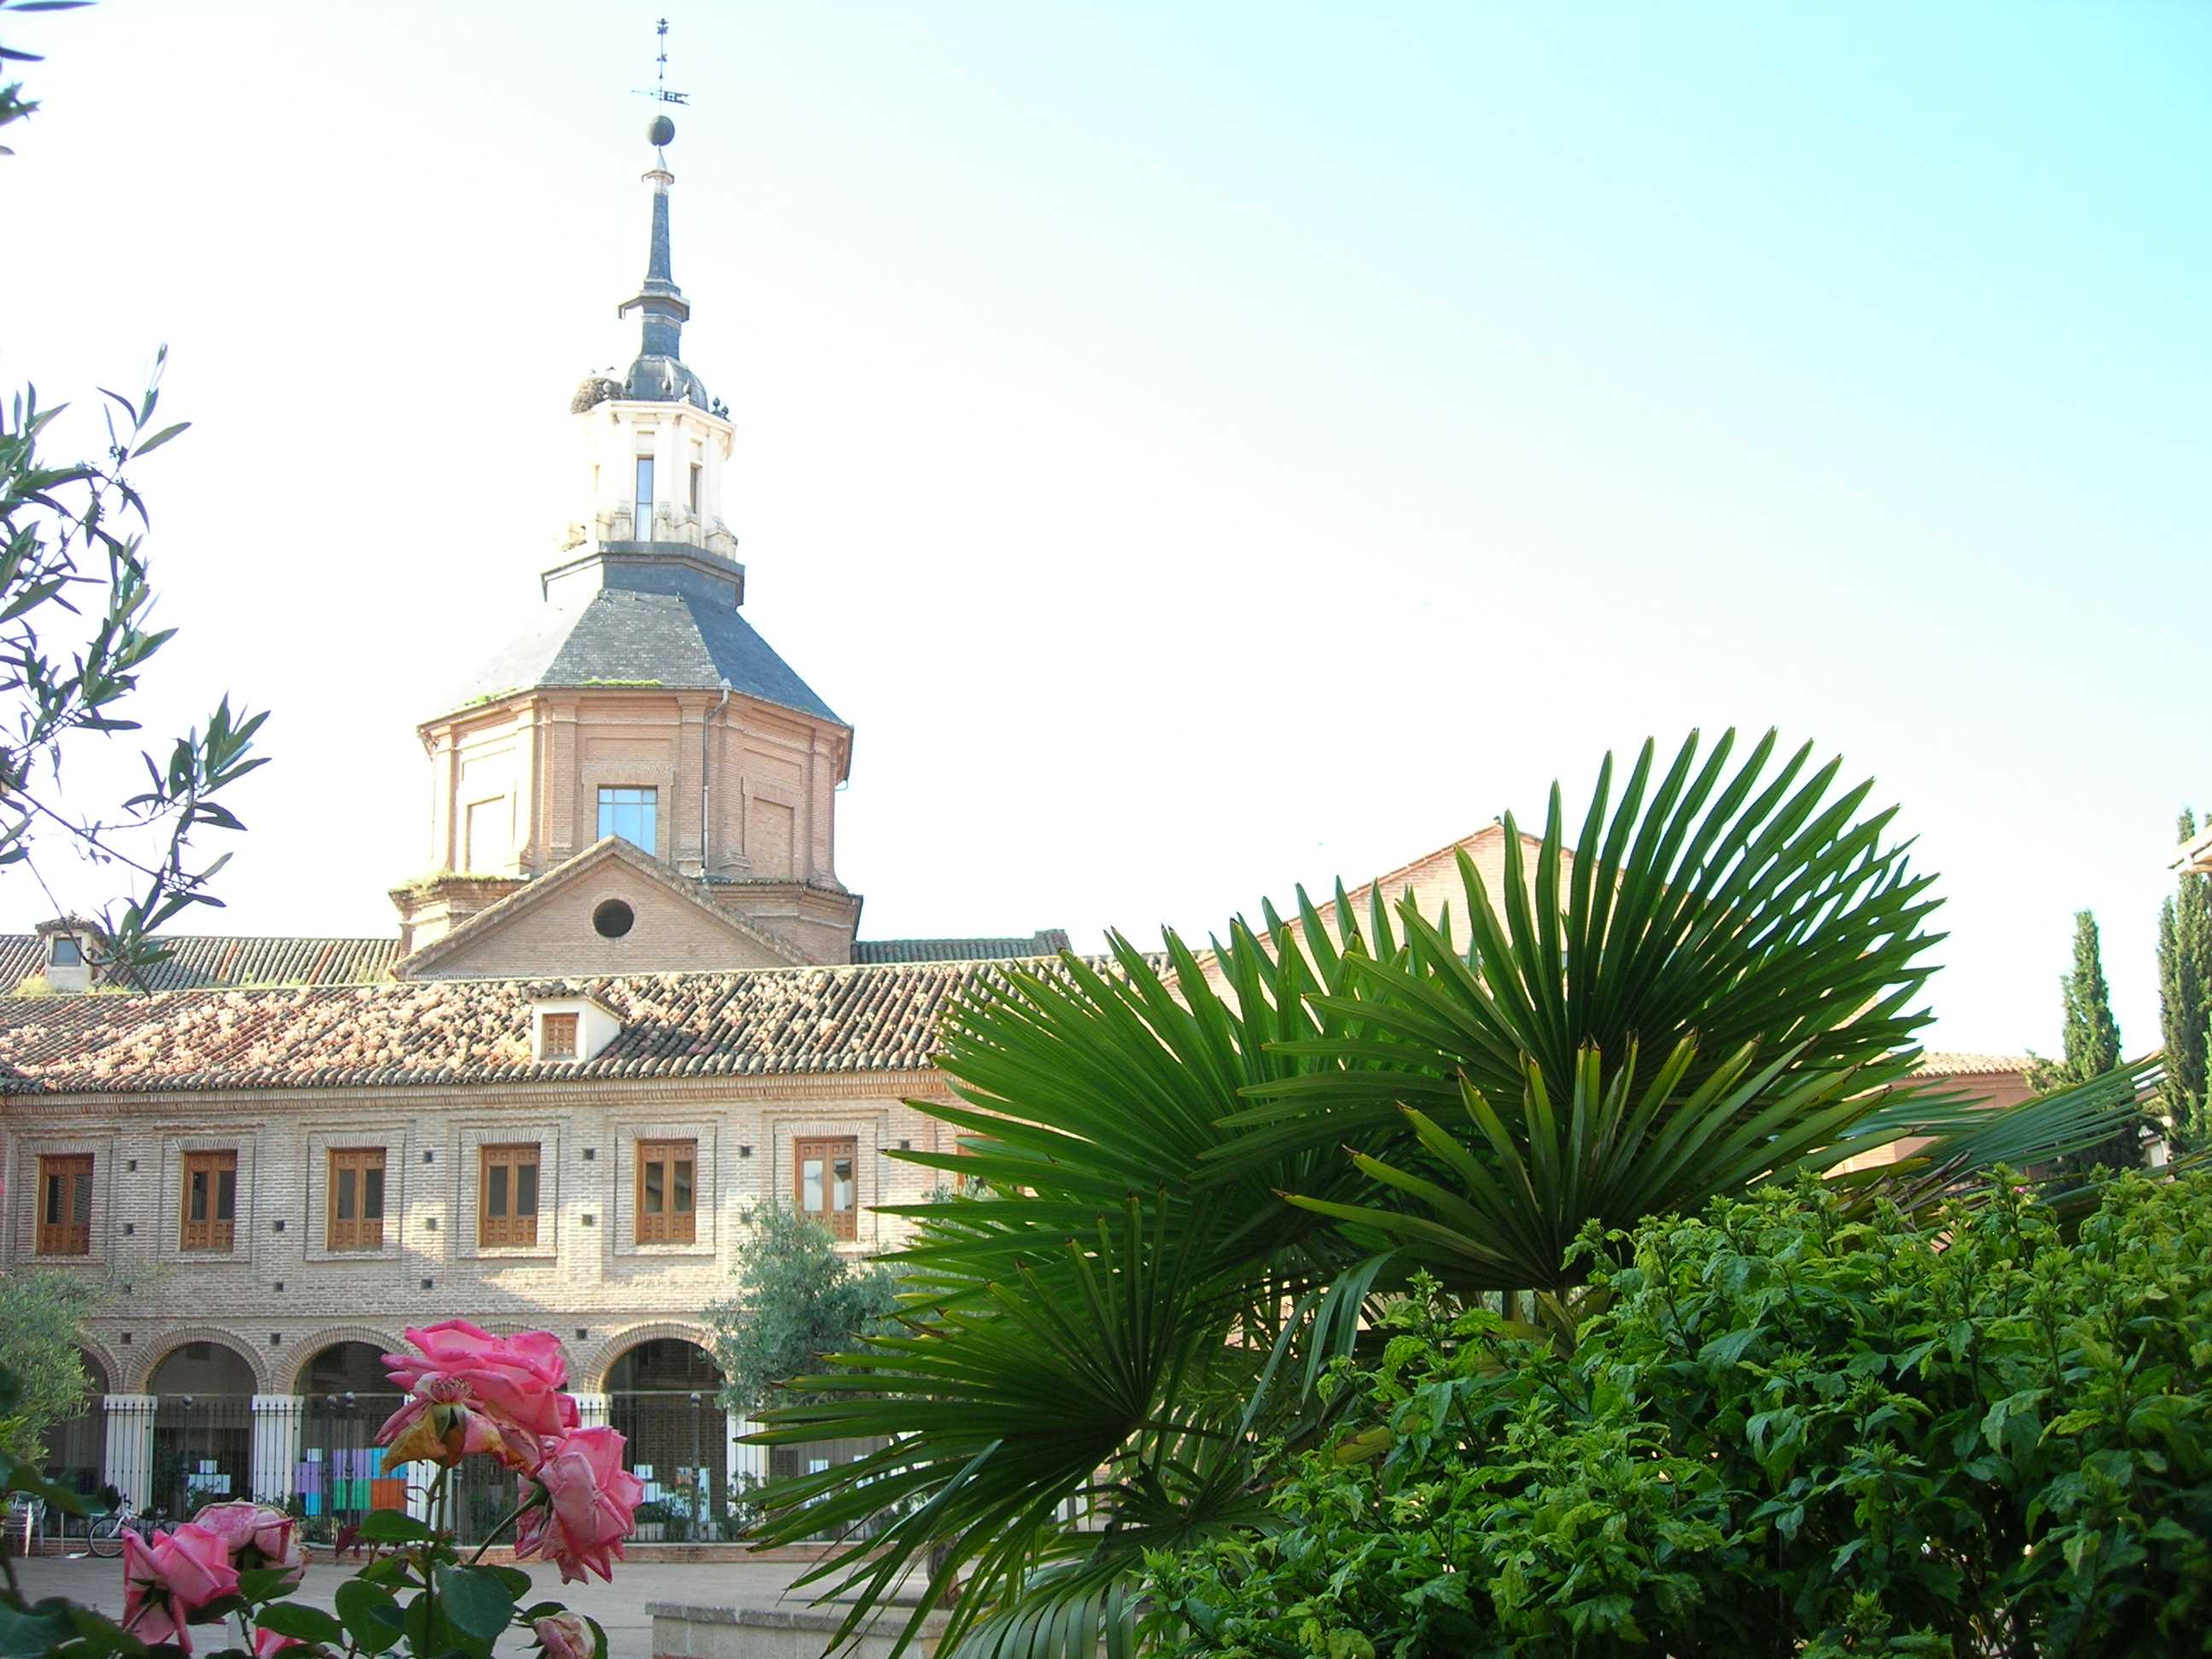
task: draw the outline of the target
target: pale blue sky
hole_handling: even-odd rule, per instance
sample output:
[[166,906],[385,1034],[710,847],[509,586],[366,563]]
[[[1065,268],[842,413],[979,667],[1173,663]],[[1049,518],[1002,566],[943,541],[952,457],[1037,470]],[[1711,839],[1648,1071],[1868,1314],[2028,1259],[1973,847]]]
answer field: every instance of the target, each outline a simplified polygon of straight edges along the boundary
[[[2176,807],[2212,805],[2205,597],[2212,10],[2198,6],[1087,6],[1028,4],[668,8],[677,86],[675,272],[696,307],[685,353],[739,424],[732,506],[756,625],[859,731],[838,858],[872,935],[1213,924],[1298,880],[1360,879],[1590,775],[1605,747],[1735,723],[1816,738],[1879,781],[1948,894],[1938,1043],[2051,1048],[2074,908],[2098,910],[2127,1046],[2156,1042],[2152,934]],[[171,405],[197,428],[146,468],[173,647],[154,713],[176,720],[223,684],[275,713],[220,926],[263,932],[387,930],[386,887],[425,865],[427,778],[411,724],[527,615],[571,495],[563,410],[576,379],[635,349],[612,313],[641,267],[653,4],[107,4],[14,25],[49,107],[0,167],[13,234],[0,283],[0,378],[60,392],[127,381],[166,339]],[[8,877],[0,922],[24,926],[47,907]]]

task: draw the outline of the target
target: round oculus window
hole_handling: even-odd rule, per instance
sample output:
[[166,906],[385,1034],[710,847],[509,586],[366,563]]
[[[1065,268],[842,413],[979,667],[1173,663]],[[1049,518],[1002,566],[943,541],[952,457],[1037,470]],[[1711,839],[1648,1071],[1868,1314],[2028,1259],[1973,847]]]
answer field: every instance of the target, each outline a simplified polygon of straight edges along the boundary
[[631,930],[635,921],[634,911],[627,902],[619,899],[608,899],[597,906],[592,914],[592,920],[594,929],[602,937],[614,939],[624,936]]

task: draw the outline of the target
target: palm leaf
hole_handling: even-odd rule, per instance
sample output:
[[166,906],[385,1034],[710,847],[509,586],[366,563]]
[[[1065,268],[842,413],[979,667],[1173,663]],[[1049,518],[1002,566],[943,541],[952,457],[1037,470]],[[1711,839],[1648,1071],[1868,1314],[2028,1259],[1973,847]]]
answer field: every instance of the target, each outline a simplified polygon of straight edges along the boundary
[[793,1386],[807,1398],[762,1413],[761,1444],[861,1437],[883,1443],[859,1462],[763,1488],[762,1543],[791,1542],[827,1532],[845,1540],[802,1580],[849,1601],[840,1641],[878,1616],[895,1585],[925,1557],[942,1560],[932,1595],[959,1583],[944,1644],[1079,1640],[1091,1614],[1105,1621],[1118,1580],[1110,1573],[1034,1617],[1045,1586],[1074,1582],[1054,1565],[1109,1548],[1058,1519],[1070,1501],[1113,1506],[1112,1553],[1206,1518],[1247,1513],[1252,1447],[1283,1423],[1254,1406],[1304,1381],[1303,1342],[1318,1323],[1340,1344],[1356,1331],[1359,1296],[1322,1294],[1358,1253],[1321,1219],[1279,1202],[1279,1186],[1329,1194],[1361,1178],[1322,1147],[1237,1172],[1207,1161],[1245,1087],[1310,1071],[1316,1063],[1275,1048],[1337,1030],[1310,994],[1340,991],[1348,959],[1366,960],[1356,932],[1340,951],[1307,904],[1293,926],[1267,911],[1263,933],[1238,922],[1202,957],[1170,935],[1164,957],[1147,957],[1115,935],[1105,963],[1067,957],[1049,971],[1018,969],[947,1018],[941,1042],[958,1103],[913,1103],[958,1131],[961,1155],[899,1153],[915,1164],[974,1177],[1000,1196],[902,1206],[917,1231],[890,1259],[902,1273],[904,1327]]
[[1313,1000],[1343,1028],[1285,1045],[1296,1058],[1338,1063],[1250,1085],[1225,1126],[1244,1133],[1212,1158],[1229,1169],[1279,1158],[1317,1142],[1388,1146],[1402,1139],[1401,1104],[1440,1110],[1462,1079],[1492,1099],[1518,1097],[1524,1064],[1536,1065],[1551,1098],[1570,1099],[1582,1050],[1626,1054],[1633,1041],[1652,1068],[1693,1035],[1707,1069],[1747,1045],[1793,1053],[1800,1067],[1827,1073],[1890,1058],[1928,1018],[1911,1006],[1928,974],[1929,878],[1910,873],[1904,845],[1885,842],[1892,811],[1861,816],[1872,785],[1834,790],[1839,761],[1813,768],[1809,744],[1769,772],[1777,744],[1770,732],[1731,772],[1732,732],[1700,765],[1695,733],[1655,784],[1654,747],[1644,746],[1617,805],[1610,805],[1613,763],[1602,765],[1577,844],[1570,854],[1559,791],[1553,790],[1532,872],[1516,819],[1505,817],[1504,890],[1495,895],[1464,851],[1459,863],[1470,927],[1462,952],[1409,902],[1397,914],[1410,948],[1389,960],[1348,954],[1346,990]]

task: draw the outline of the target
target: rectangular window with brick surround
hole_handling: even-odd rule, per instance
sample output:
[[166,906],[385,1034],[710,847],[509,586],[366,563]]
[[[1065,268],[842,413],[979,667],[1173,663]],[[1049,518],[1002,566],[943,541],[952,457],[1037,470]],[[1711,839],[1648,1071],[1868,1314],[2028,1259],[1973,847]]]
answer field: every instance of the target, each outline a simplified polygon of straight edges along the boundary
[[857,1237],[857,1197],[855,1176],[858,1146],[855,1137],[796,1139],[793,1147],[794,1200],[800,1213],[826,1227],[836,1239],[845,1241]]
[[237,1153],[234,1151],[187,1152],[183,1158],[179,1243],[180,1249],[228,1252],[234,1248],[237,1178]]
[[479,1244],[487,1247],[536,1245],[538,1236],[538,1194],[540,1147],[532,1145],[485,1146],[480,1149]]
[[386,1153],[383,1148],[332,1149],[329,1154],[329,1210],[326,1248],[331,1250],[374,1250],[383,1243],[385,1203]]
[[40,1255],[88,1255],[94,1158],[89,1153],[40,1157],[36,1250]]
[[692,1243],[696,1239],[696,1189],[697,1141],[687,1139],[678,1141],[639,1142],[636,1151],[635,1243]]
[[657,852],[657,787],[604,786],[597,790],[597,836],[603,838],[611,836],[621,837],[649,854]]

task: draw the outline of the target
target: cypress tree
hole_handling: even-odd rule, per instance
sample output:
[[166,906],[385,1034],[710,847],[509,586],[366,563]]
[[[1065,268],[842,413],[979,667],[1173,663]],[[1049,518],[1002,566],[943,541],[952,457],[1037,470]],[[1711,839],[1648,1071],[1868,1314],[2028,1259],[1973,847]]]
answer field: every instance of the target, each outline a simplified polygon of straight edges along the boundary
[[[2116,1068],[2120,1060],[2119,1033],[2110,1006],[2109,988],[2101,963],[2100,933],[2092,911],[2076,912],[2073,967],[2061,980],[2064,1012],[2063,1055],[2061,1060],[2041,1062],[2030,1073],[2031,1085],[2041,1091],[2090,1081]],[[2064,1159],[2066,1166],[2083,1172],[2099,1164],[2117,1168],[2132,1167],[2141,1162],[2140,1145],[2131,1129]]]
[[[2161,1033],[2166,1067],[2160,1099],[2179,1150],[2197,1150],[2212,1139],[2212,1101],[2208,1100],[2208,1024],[2212,1024],[2212,876],[2182,874],[2177,892],[2161,903],[2158,942]],[[2184,808],[2176,825],[2179,842],[2192,840],[2197,826],[2191,812]]]

